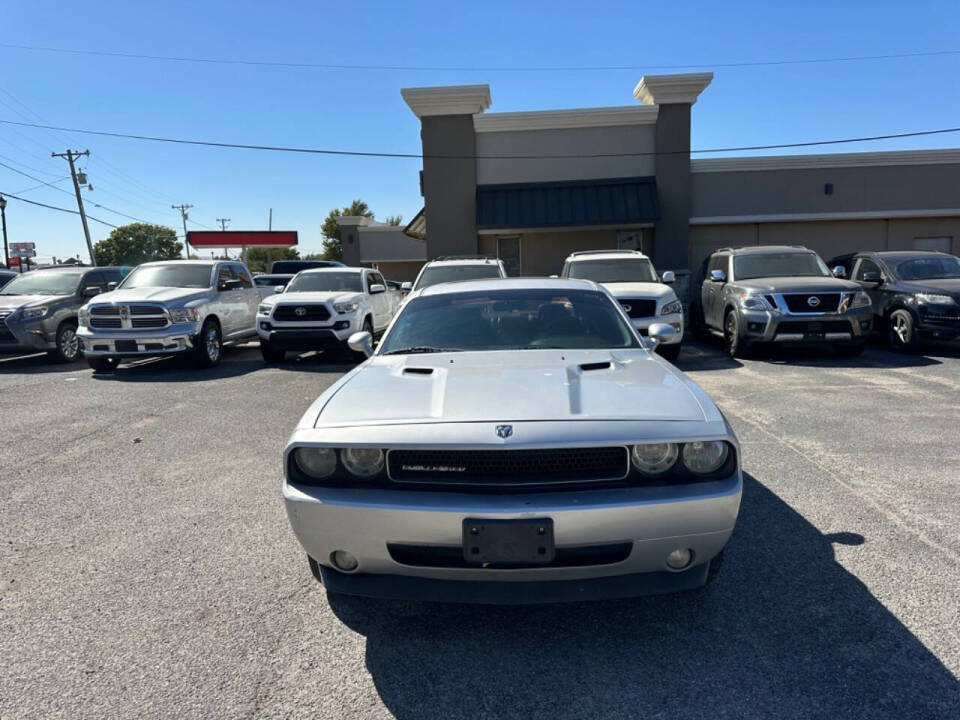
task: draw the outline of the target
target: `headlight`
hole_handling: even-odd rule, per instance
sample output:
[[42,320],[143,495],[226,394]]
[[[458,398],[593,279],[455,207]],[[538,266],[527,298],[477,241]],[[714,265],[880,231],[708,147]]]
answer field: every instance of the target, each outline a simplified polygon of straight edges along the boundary
[[917,293],[915,297],[919,303],[942,305],[957,305],[956,300],[951,296],[942,294],[922,293]]
[[753,310],[768,310],[772,309],[770,305],[762,295],[755,295],[747,293],[742,293],[740,296],[740,304],[744,309]]
[[662,474],[671,468],[677,460],[678,454],[678,445],[671,443],[652,443],[634,445],[631,452],[631,460],[635,468],[643,473],[651,475]]
[[675,300],[668,303],[662,306],[660,311],[660,315],[664,315],[680,313],[682,312],[682,305],[679,300]]
[[722,441],[699,441],[685,444],[682,453],[682,460],[687,469],[698,475],[705,475],[716,471],[726,462],[729,452],[727,444]]
[[384,455],[382,449],[372,448],[347,448],[341,451],[341,459],[343,464],[350,473],[361,478],[369,478],[379,473],[384,468]]
[[850,306],[852,308],[871,307],[871,300],[869,294],[863,291],[857,291],[853,296]]
[[297,466],[305,475],[315,479],[322,479],[331,476],[336,468],[336,452],[330,448],[322,448],[302,447],[294,449],[294,460]]
[[168,310],[173,323],[194,322],[199,321],[199,312],[194,308],[176,308]]
[[45,305],[40,307],[27,308],[22,311],[21,319],[25,321],[30,321],[40,319],[47,315],[48,309]]
[[266,304],[261,304],[258,308],[258,313],[262,315],[270,315],[272,311],[272,305]]
[[334,308],[337,313],[344,314],[356,311],[359,307],[359,304],[355,302],[351,302],[349,303],[335,303]]
[[78,325],[85,326],[89,325],[89,321],[90,313],[86,307],[82,307],[78,312]]

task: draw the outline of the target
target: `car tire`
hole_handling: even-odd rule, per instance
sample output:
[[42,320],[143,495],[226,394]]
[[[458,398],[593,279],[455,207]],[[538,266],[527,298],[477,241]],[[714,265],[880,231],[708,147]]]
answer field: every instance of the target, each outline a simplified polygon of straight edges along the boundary
[[852,358],[859,357],[865,350],[865,341],[851,341],[849,342],[839,343],[834,346],[834,349],[837,355],[844,357]]
[[675,364],[680,354],[681,344],[677,343],[666,345],[662,344],[657,346],[656,351],[659,355],[671,363]]
[[708,568],[707,577],[705,583],[707,585],[713,583],[719,574],[723,564],[724,554],[724,550],[721,550],[710,562]]
[[113,357],[87,357],[86,359],[90,368],[96,373],[105,372],[113,372],[118,366],[120,361],[119,358]]
[[733,358],[742,358],[748,356],[750,349],[750,342],[740,336],[740,322],[738,314],[735,310],[728,310],[724,317],[724,343],[727,354]]
[[274,364],[282,362],[285,359],[286,351],[275,347],[264,341],[261,341],[260,346],[260,350],[264,361],[269,364]]
[[55,361],[63,363],[72,363],[81,358],[83,354],[81,349],[79,339],[76,334],[77,327],[77,323],[71,320],[67,320],[60,324],[57,330],[55,342],[56,342],[56,349],[48,351],[48,355]]
[[223,348],[222,333],[219,323],[212,318],[205,321],[198,336],[194,350],[194,364],[201,368],[211,368],[219,364],[222,356]]
[[888,342],[891,349],[902,352],[916,352],[920,344],[920,340],[914,317],[910,311],[903,309],[897,309],[891,313],[888,319]]

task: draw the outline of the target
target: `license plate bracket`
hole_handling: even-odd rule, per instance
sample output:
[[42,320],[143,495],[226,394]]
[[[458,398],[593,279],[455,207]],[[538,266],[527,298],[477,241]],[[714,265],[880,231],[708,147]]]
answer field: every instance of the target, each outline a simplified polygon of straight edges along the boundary
[[115,347],[117,352],[138,352],[138,347],[137,342],[134,340],[115,340]]
[[553,520],[549,518],[536,518],[516,520],[467,518],[462,523],[464,560],[470,565],[544,565],[554,561],[555,554]]

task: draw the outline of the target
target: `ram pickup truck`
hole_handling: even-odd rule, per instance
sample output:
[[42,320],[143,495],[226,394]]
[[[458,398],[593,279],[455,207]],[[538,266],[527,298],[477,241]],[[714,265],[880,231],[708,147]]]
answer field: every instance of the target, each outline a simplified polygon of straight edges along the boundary
[[347,341],[351,334],[362,331],[377,335],[383,334],[400,305],[398,293],[389,290],[381,274],[376,270],[353,267],[333,267],[305,270],[299,273],[289,282],[284,290],[265,299],[260,305],[257,318],[257,329],[260,339],[261,353],[266,363],[282,362],[287,351],[318,350],[349,352]]
[[115,368],[123,358],[190,354],[199,367],[212,367],[220,362],[224,344],[244,341],[256,336],[256,309],[268,289],[255,286],[248,269],[239,262],[179,260],[142,264],[131,272],[116,290],[100,295],[80,309],[78,335],[89,364],[94,371],[107,371]]

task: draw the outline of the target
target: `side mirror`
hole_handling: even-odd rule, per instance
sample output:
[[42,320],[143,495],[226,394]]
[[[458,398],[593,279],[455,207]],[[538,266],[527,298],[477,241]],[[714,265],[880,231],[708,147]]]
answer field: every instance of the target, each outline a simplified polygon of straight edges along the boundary
[[370,294],[377,294],[382,293],[386,291],[385,285],[381,284],[372,284],[369,289]]
[[95,286],[90,286],[84,288],[82,292],[82,297],[87,298],[91,298],[98,295],[102,292],[100,288]]
[[661,282],[665,284],[670,284],[675,282],[675,275],[674,271],[668,270],[663,273],[661,278]]
[[412,291],[412,282],[407,281],[409,282],[404,282],[402,283],[400,288],[403,293],[408,293]]
[[348,339],[348,345],[351,350],[364,353],[366,357],[370,357],[373,352],[372,342],[373,338],[371,333],[366,331],[352,333]]
[[866,283],[873,283],[878,285],[883,282],[883,278],[880,272],[876,271],[868,271],[863,274],[862,281]]
[[648,329],[648,336],[655,346],[675,336],[676,332],[672,325],[664,323],[652,323]]
[[274,286],[273,293],[278,294],[283,293],[285,289],[285,286],[281,285],[276,285],[278,286]]
[[112,281],[107,283],[106,287],[108,292],[111,291],[115,290],[119,284],[119,283],[115,281]]
[[841,265],[838,265],[832,268],[832,272],[833,276],[837,278],[842,279],[847,277],[847,273],[845,267]]
[[710,282],[719,282],[721,283],[726,282],[726,273],[722,270],[717,269],[710,271]]
[[555,274],[548,276],[552,279],[558,279],[559,277],[559,276]]
[[236,290],[242,288],[243,284],[240,280],[236,279],[230,279],[220,283],[219,290],[222,291],[229,291]]

